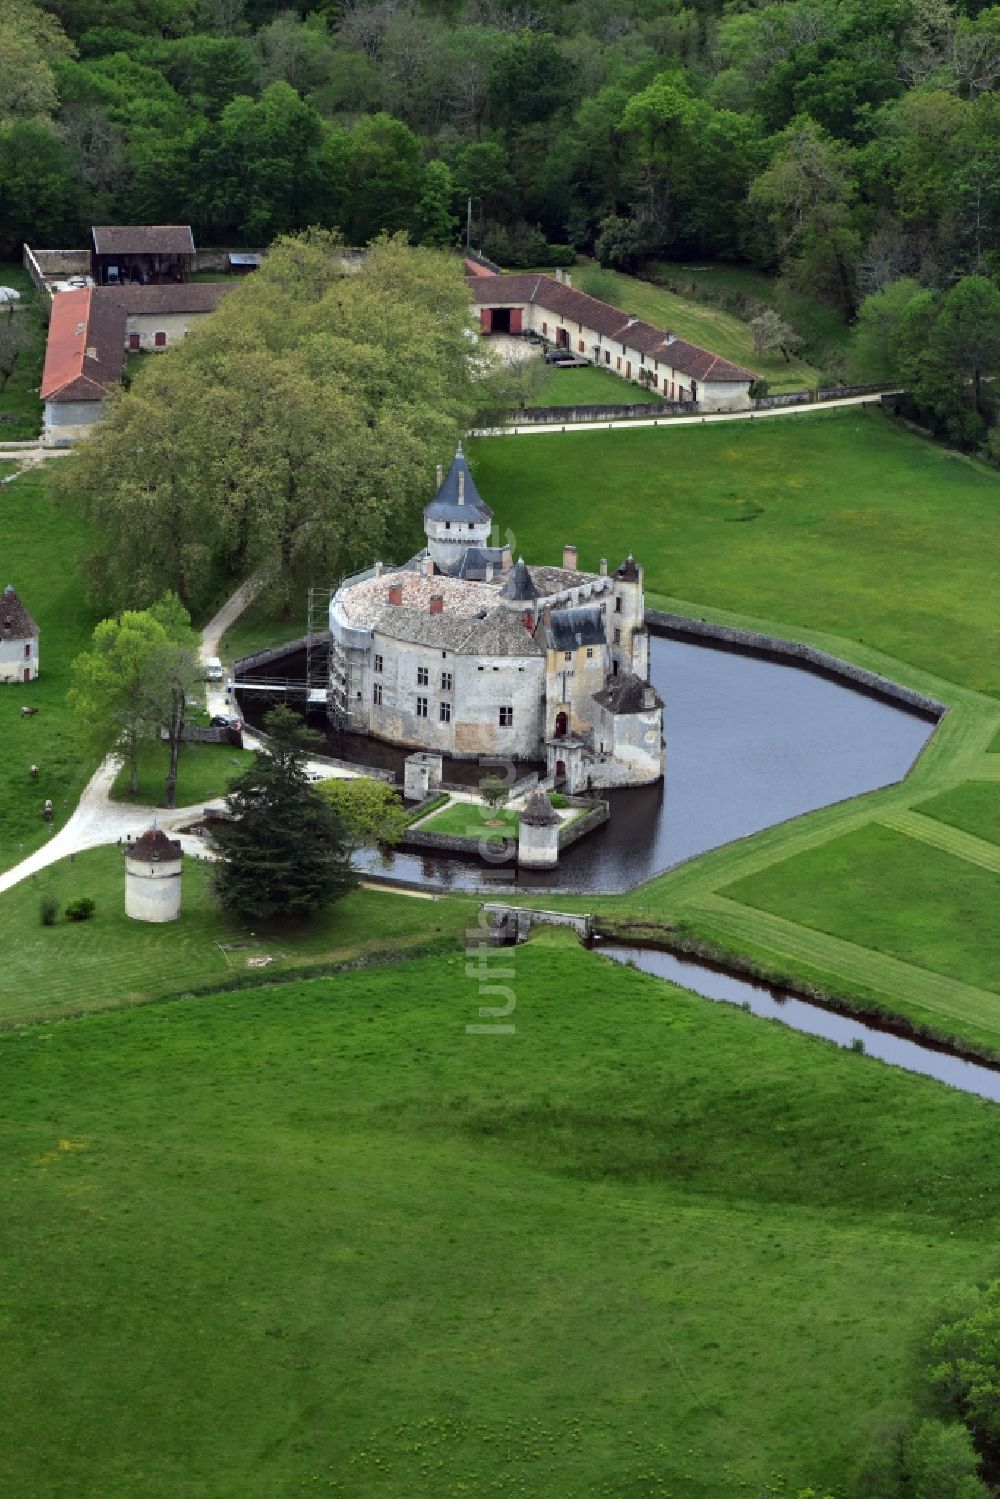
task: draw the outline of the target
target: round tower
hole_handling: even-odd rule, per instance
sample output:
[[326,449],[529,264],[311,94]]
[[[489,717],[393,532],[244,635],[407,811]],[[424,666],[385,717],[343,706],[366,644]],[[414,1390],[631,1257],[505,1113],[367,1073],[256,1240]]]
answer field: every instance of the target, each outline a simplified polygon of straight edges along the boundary
[[180,841],[169,839],[155,824],[125,848],[126,890],[126,915],[133,919],[150,922],[168,922],[178,918],[181,910],[181,883],[183,852]]
[[550,868],[557,865],[559,854],[559,833],[560,821],[547,796],[539,787],[531,793],[519,819],[518,848],[518,863],[524,867],[539,868]]
[[469,547],[488,547],[493,523],[493,512],[482,500],[477,491],[460,445],[447,475],[440,480],[435,497],[424,509],[424,526],[428,551],[436,566],[449,573]]

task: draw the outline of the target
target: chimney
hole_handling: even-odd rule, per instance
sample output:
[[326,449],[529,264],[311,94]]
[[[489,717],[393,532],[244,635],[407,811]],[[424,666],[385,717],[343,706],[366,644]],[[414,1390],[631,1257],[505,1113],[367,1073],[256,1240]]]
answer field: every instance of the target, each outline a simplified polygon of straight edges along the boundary
[[435,570],[435,564],[433,558],[429,556],[421,560],[421,569],[422,575],[429,578],[434,576]]
[[563,568],[569,570],[576,570],[577,566],[577,548],[573,545],[564,545],[563,552]]
[[508,571],[512,564],[512,556],[509,542],[504,544],[502,551],[501,567],[504,572]]
[[444,600],[441,594],[431,596],[429,603],[429,613],[433,615],[442,614],[444,611]]
[[380,561],[376,561],[374,565],[374,577],[377,579],[381,577],[383,569],[383,563]]
[[442,486],[444,477],[443,465],[439,462],[436,467],[436,490],[439,491]]
[[599,575],[605,578],[608,574],[608,562],[606,558],[601,558],[599,564]]
[[535,622],[533,610],[530,608],[526,608],[523,615],[523,620],[526,631],[530,634],[534,631]]
[[391,585],[388,591],[388,604],[401,607],[403,598],[403,590],[401,582]]
[[676,335],[673,330],[665,330],[664,345],[670,345],[674,340],[675,342]]
[[565,285],[571,288],[572,286],[572,276],[567,270],[564,274],[564,281]]
[[655,694],[652,688],[647,686],[643,688],[642,695],[642,705],[643,709],[650,710],[655,707]]
[[460,469],[458,473],[458,505],[464,505],[465,501],[465,474],[464,469]]
[[492,583],[494,578],[494,567],[492,562],[487,562],[485,565],[485,574],[484,581],[487,583]]

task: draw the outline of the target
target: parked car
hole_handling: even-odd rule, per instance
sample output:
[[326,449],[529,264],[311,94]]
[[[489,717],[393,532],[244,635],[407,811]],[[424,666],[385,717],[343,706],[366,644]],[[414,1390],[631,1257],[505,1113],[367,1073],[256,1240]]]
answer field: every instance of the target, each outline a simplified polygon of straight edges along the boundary
[[237,717],[225,715],[215,715],[210,718],[210,727],[217,728],[225,728],[240,729],[242,726],[242,721]]
[[573,356],[569,351],[564,348],[553,348],[546,351],[544,357],[546,363],[553,364],[561,364],[572,360]]
[[223,681],[225,676],[223,666],[220,658],[216,657],[209,657],[205,659],[204,668],[204,680],[212,682]]

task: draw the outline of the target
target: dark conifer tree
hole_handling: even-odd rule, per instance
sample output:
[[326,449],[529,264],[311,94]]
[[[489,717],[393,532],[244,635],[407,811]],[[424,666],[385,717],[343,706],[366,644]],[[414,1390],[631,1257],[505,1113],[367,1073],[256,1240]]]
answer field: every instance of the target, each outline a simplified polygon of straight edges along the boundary
[[215,890],[221,905],[247,923],[306,918],[346,894],[355,885],[344,829],[338,814],[317,792],[306,777],[306,761],[320,738],[289,708],[280,705],[267,714],[264,721],[271,743],[256,755],[253,764],[231,783],[228,801],[235,820],[220,827],[217,836],[221,854],[215,872]]

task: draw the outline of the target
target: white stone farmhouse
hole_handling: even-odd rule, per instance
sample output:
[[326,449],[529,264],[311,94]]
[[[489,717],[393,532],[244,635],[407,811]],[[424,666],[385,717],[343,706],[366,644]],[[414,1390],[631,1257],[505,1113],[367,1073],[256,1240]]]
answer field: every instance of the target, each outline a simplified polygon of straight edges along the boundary
[[427,547],[402,567],[386,570],[380,565],[342,584],[331,600],[330,716],[338,726],[410,748],[462,759],[496,756],[513,761],[546,761],[547,770],[572,791],[591,786],[639,785],[656,781],[663,775],[662,702],[649,683],[648,635],[644,621],[643,569],[630,557],[611,573],[603,560],[597,574],[579,570],[575,546],[566,546],[561,567],[513,563],[509,549],[489,545],[494,516],[477,491],[461,448],[423,514]]
[[558,272],[556,278],[539,274],[495,275],[469,261],[465,263],[476,270],[467,279],[470,296],[479,316],[481,333],[534,333],[577,356],[624,379],[641,381],[665,400],[687,403],[700,412],[723,412],[748,409],[754,373],[572,287],[570,278]]
[[12,584],[8,584],[0,597],[0,681],[7,683],[26,683],[37,678],[39,665],[39,628],[20,599]]

